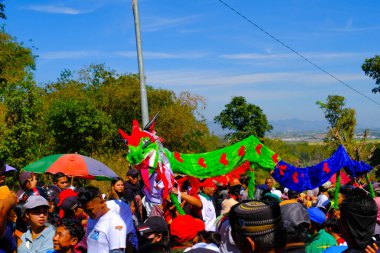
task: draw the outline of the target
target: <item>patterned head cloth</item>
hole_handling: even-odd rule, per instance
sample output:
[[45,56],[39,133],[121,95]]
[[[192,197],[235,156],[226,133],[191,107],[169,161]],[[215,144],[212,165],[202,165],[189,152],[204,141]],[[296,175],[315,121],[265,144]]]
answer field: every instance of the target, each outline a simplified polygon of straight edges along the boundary
[[260,236],[272,233],[278,229],[282,228],[281,212],[278,203],[269,203],[258,201],[250,201],[241,203],[233,207],[230,212],[229,217],[232,229],[237,236],[245,237],[248,236]]

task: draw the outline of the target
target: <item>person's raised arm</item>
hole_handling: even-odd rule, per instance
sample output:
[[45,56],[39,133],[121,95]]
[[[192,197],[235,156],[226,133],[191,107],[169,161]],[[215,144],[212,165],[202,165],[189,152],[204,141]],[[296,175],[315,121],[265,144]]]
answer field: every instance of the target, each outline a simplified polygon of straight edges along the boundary
[[[183,192],[180,192],[181,196],[181,200],[182,199],[186,201],[190,204],[194,206],[194,207],[201,208],[203,207],[201,200],[193,196],[187,194]],[[174,187],[172,191],[174,194],[178,194],[178,190],[175,188]]]

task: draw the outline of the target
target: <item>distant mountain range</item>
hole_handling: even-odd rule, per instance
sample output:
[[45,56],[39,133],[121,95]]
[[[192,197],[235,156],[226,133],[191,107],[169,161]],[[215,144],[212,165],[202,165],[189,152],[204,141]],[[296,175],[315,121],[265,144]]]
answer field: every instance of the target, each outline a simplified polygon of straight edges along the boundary
[[273,132],[295,132],[316,131],[326,131],[328,124],[325,120],[303,120],[294,118],[292,119],[286,119],[282,120],[270,121],[270,123],[273,127],[272,133]]
[[[303,120],[294,118],[292,119],[276,120],[268,122],[273,126],[273,130],[270,133],[274,134],[279,133],[290,133],[313,132],[323,132],[323,133],[327,132],[328,124],[327,120]],[[229,132],[222,129],[219,124],[216,124],[212,121],[208,121],[207,124],[211,132],[213,132],[215,135],[222,136],[224,135]],[[359,124],[356,126],[356,130],[367,128]]]
[[[276,132],[294,132],[317,131],[326,131],[327,125],[328,124],[324,121],[311,121],[296,119],[285,119],[287,120],[282,120],[272,121],[268,122],[273,126],[273,130],[271,132],[275,133]],[[229,132],[224,130],[220,127],[220,125],[215,123],[211,121],[208,121],[207,124],[211,132],[213,132],[215,135],[222,136],[224,135]]]

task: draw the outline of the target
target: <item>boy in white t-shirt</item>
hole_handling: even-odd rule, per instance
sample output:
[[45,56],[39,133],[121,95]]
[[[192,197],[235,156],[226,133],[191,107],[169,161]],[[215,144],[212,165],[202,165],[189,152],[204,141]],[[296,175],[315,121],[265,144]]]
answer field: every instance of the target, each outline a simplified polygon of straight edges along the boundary
[[81,187],[79,191],[78,198],[84,210],[89,217],[87,231],[87,238],[88,252],[95,253],[118,253],[124,252],[126,245],[126,241],[127,227],[120,215],[110,210],[107,206],[106,202],[103,198],[99,189],[92,186]]

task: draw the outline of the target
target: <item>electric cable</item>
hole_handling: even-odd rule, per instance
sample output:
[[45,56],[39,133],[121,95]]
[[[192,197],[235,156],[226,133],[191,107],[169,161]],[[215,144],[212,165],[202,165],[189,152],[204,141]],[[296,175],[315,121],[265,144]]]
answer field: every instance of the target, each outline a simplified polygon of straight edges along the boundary
[[250,19],[237,10],[232,7],[222,0],[218,0],[220,3],[224,5],[232,11],[264,33],[277,42],[289,50],[297,55],[304,60],[324,73],[328,75],[337,81],[353,91],[367,99],[372,102],[380,106],[380,103],[376,101],[360,91],[351,86],[326,70],[313,62],[294,49],[289,46],[273,35],[268,32],[263,28],[255,23]]

